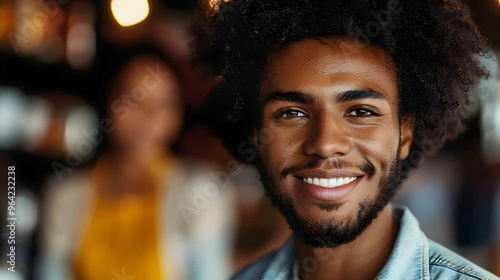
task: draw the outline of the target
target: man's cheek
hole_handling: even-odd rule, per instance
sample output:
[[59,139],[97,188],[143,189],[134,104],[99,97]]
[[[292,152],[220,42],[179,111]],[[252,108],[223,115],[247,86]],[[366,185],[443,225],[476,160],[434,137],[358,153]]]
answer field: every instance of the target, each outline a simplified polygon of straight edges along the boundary
[[275,159],[277,158],[273,158],[273,159],[267,167],[266,167],[275,184],[280,184],[280,173],[279,162]]
[[275,165],[276,163],[281,161],[282,153],[280,149],[281,149],[279,142],[280,141],[276,139],[276,141],[271,141],[260,145],[259,150],[263,158],[263,161],[270,165]]
[[275,172],[274,168],[275,162],[275,158],[267,152],[270,151],[269,147],[266,147],[259,150],[260,151],[260,155],[262,162],[263,166],[265,169],[267,174],[272,178],[276,177],[275,176]]

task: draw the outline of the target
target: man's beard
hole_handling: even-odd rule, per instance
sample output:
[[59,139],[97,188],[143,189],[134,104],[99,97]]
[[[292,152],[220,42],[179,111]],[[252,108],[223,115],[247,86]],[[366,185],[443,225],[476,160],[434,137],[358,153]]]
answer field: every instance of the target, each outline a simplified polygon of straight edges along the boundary
[[[262,163],[257,164],[261,179],[267,194],[274,206],[276,206],[284,216],[294,234],[311,247],[335,248],[343,244],[348,244],[357,238],[377,217],[381,211],[393,198],[402,181],[402,177],[399,171],[400,163],[398,146],[397,154],[395,158],[391,163],[388,170],[382,176],[379,186],[379,192],[374,199],[367,197],[359,203],[359,208],[356,217],[348,220],[342,220],[334,219],[322,221],[312,221],[300,215],[297,211],[291,198],[285,194],[279,194],[273,181],[269,176]],[[316,205],[325,211],[335,211],[343,205],[341,204],[333,204],[326,203]],[[342,165],[346,167],[347,163],[341,161],[337,161],[337,165]],[[318,163],[311,162],[307,167],[317,166]]]

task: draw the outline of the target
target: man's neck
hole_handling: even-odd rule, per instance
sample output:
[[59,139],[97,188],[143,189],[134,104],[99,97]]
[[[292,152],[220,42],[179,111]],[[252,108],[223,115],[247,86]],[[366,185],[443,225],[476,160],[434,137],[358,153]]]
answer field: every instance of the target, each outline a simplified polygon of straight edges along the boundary
[[398,233],[399,224],[395,216],[390,202],[380,213],[379,215],[363,233],[351,243],[334,248],[313,248],[307,245],[297,237],[293,237],[299,262],[302,279],[307,280],[332,279],[349,279],[358,280],[374,279],[384,266],[390,255]]

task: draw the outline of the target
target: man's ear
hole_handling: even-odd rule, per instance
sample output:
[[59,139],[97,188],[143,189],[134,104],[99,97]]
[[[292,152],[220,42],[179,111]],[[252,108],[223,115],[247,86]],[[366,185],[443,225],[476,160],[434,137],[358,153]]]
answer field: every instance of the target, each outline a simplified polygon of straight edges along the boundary
[[403,116],[400,122],[401,148],[400,155],[400,159],[404,159],[408,157],[413,140],[414,136],[415,122],[415,117],[413,116]]
[[254,127],[253,132],[253,139],[255,146],[255,148],[257,152],[257,157],[260,158],[260,148],[259,148],[260,146],[259,141],[258,132],[257,128]]

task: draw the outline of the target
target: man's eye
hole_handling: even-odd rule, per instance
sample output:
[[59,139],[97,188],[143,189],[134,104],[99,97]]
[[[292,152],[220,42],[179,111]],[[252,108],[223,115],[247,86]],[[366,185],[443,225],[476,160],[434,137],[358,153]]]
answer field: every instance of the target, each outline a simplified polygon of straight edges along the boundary
[[285,118],[292,119],[290,118],[306,117],[306,114],[300,111],[296,110],[288,110],[277,113],[274,117],[276,119]]
[[346,114],[346,116],[363,117],[376,116],[380,115],[372,111],[367,109],[354,109]]

